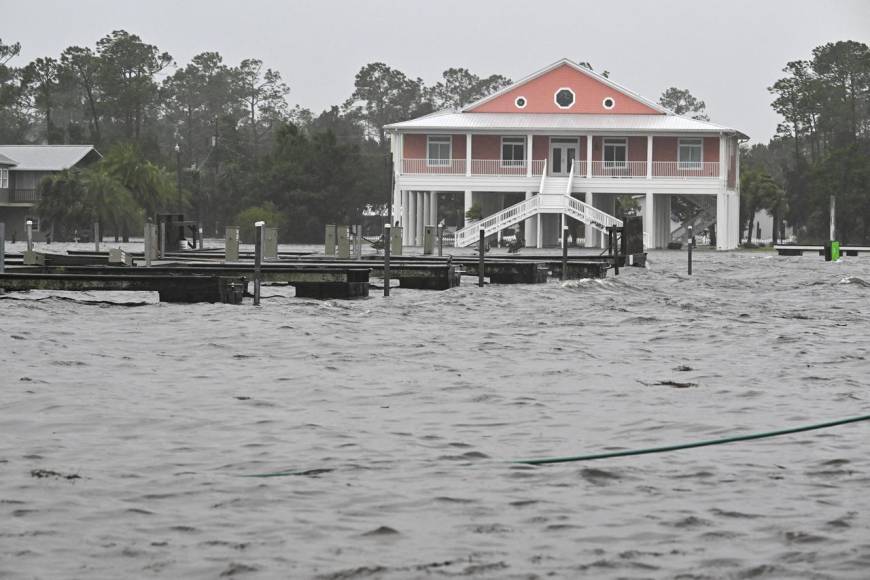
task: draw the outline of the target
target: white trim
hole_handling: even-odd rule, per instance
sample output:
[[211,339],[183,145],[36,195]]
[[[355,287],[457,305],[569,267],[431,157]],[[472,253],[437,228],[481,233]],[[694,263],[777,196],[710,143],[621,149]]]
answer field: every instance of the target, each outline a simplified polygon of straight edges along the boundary
[[[499,154],[501,167],[523,167],[526,162],[526,158],[527,154],[526,149],[526,137],[521,135],[508,135],[506,136],[501,136],[500,143],[500,150]],[[523,149],[523,154],[521,160],[504,160],[504,151],[505,139],[510,139],[514,141],[509,144],[514,145],[520,144]],[[511,161],[508,163],[505,161]]]
[[566,58],[563,58],[539,70],[500,90],[461,108],[461,112],[468,111],[495,99],[561,66],[566,65],[583,74],[590,77],[623,94],[661,113],[673,115],[674,113],[655,102],[644,97],[617,83]]
[[[677,139],[677,146],[676,157],[678,169],[697,169],[703,167],[704,159],[704,137],[681,137]],[[680,151],[682,144],[682,142],[687,140],[700,141],[701,150],[700,159],[697,163],[690,161],[683,162],[680,158]]]
[[[612,97],[608,96],[602,100],[602,107],[605,109],[610,110],[614,109],[616,104],[616,100]],[[606,103],[609,99],[612,105],[608,107]]]
[[[514,101],[514,105],[519,109],[525,109],[528,103],[528,99],[525,96],[521,95],[518,95]],[[517,102],[521,99],[523,99],[523,104],[521,105]]]
[[[575,105],[576,101],[576,94],[572,88],[568,87],[560,87],[554,92],[553,96],[554,104],[561,109],[566,110],[571,109]],[[558,101],[558,96],[562,91],[566,91],[570,92],[572,99],[570,104],[566,106],[561,105]]]
[[[452,135],[427,135],[426,152],[426,157],[427,167],[448,167],[451,165],[453,158]],[[437,159],[438,162],[433,163],[434,158],[430,157],[430,144],[433,138],[441,139],[440,144],[444,143],[443,139],[447,137],[448,151],[448,157],[445,159]]]
[[0,168],[0,189],[9,189],[9,172],[8,168]]

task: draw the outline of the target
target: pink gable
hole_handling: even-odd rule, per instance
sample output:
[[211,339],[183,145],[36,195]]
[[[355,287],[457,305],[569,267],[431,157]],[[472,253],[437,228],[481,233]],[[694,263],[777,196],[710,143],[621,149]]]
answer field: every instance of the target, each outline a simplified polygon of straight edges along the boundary
[[[603,83],[564,64],[501,95],[472,109],[468,112],[485,113],[521,113],[618,114],[664,114],[659,111],[610,87]],[[569,108],[561,108],[555,103],[554,96],[560,88],[570,88],[574,93],[574,104]],[[527,103],[524,109],[518,108],[515,104],[516,97],[524,97]],[[602,103],[608,96],[614,100],[614,108],[606,109]]]

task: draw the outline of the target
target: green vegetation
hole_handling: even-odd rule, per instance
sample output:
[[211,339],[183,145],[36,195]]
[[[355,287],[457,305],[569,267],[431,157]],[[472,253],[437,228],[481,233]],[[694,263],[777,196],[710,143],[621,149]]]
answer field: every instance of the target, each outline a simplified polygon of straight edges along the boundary
[[[272,224],[280,221],[282,241],[319,241],[326,223],[361,222],[362,213],[383,211],[388,194],[387,141],[382,126],[444,107],[464,105],[510,83],[504,76],[479,77],[464,68],[449,68],[432,87],[382,63],[369,63],[358,72],[351,97],[319,114],[287,104],[290,89],[279,73],[255,58],[244,59],[237,65],[226,63],[218,52],[204,52],[177,66],[170,55],[127,31],[112,31],[92,47],[71,46],[55,57],[42,57],[18,67],[20,43],[0,44],[0,143],[92,143],[106,158],[91,168],[58,176],[43,185],[42,217],[53,224],[56,238],[70,237],[77,227],[88,229],[94,219],[115,236],[138,235],[143,217],[162,211],[182,211],[202,221],[207,235],[223,236],[222,228],[251,208],[269,209]],[[119,205],[110,209],[101,206],[108,201]]]

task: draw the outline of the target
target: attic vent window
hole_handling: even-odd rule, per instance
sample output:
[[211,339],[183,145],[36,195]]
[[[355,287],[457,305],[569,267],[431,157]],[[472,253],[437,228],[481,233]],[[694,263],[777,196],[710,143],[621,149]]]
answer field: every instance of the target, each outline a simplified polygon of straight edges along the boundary
[[526,98],[522,96],[518,96],[515,100],[515,106],[520,109],[526,108],[527,102]]
[[611,97],[607,97],[602,101],[602,105],[604,108],[609,110],[614,108],[615,104],[615,100]]
[[573,106],[575,99],[575,93],[569,88],[559,88],[553,97],[557,106],[563,109],[567,109]]

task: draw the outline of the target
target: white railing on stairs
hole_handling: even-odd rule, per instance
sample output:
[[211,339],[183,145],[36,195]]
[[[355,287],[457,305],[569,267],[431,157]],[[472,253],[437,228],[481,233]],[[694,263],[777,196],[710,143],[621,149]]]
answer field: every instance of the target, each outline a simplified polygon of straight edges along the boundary
[[567,203],[566,207],[568,215],[606,234],[607,227],[612,226],[622,227],[623,221],[603,211],[577,199],[569,196],[565,196]]
[[567,196],[571,196],[573,184],[574,176],[575,163],[572,162],[571,165],[568,177],[567,186],[565,193]]
[[455,233],[455,247],[463,247],[471,245],[479,240],[479,231],[483,228],[485,236],[490,236],[525,219],[534,215],[538,212],[540,201],[540,196],[535,196],[513,205],[481,220],[472,223]]

